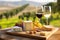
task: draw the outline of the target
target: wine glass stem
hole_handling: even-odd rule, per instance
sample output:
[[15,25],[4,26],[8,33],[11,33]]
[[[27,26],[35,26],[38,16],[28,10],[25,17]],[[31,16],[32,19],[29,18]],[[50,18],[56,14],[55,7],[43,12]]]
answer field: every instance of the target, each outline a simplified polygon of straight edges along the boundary
[[39,21],[40,23],[40,18]]
[[48,17],[46,23],[47,21],[47,26],[48,24]]

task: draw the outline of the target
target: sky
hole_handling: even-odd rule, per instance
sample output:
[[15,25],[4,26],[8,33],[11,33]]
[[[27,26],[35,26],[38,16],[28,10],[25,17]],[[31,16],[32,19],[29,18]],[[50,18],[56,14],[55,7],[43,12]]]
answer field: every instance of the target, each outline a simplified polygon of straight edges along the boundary
[[28,1],[39,2],[56,2],[58,0],[0,0],[1,1],[12,1],[10,2],[15,1]]

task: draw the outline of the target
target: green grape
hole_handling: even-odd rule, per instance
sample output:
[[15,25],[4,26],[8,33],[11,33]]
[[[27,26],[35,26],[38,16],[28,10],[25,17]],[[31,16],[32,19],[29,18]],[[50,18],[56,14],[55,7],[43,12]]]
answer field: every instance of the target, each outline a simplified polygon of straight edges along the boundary
[[39,18],[36,17],[35,20],[37,22],[39,22]]

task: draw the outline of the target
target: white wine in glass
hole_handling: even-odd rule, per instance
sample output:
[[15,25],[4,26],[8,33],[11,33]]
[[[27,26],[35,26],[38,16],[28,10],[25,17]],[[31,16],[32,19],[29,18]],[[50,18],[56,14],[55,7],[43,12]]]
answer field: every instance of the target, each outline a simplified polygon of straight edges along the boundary
[[48,19],[51,15],[52,14],[44,14],[44,17]]
[[44,16],[47,20],[47,26],[48,24],[48,20],[51,15],[51,6],[44,6]]

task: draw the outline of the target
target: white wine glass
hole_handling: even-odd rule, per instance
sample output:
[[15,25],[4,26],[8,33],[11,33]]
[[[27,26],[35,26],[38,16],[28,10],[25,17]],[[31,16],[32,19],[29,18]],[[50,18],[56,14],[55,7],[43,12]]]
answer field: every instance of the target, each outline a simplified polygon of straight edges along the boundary
[[43,7],[44,11],[44,16],[46,19],[46,24],[49,25],[49,21],[48,23],[49,20],[48,20],[51,15],[51,6],[45,6]]

